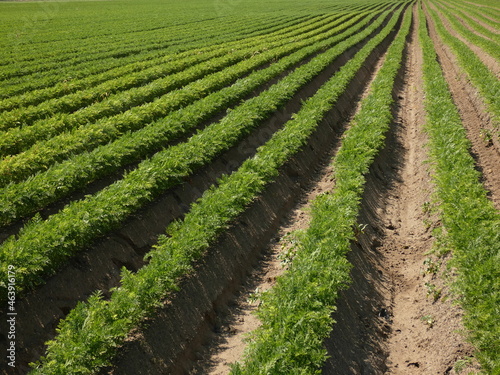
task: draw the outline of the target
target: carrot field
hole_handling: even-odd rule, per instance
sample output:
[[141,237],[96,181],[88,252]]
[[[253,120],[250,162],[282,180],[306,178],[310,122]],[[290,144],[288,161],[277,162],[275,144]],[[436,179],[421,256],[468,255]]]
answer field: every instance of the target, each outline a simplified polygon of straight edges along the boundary
[[461,374],[500,374],[500,4],[493,0],[288,0],[190,0],[0,1],[0,337],[2,374]]

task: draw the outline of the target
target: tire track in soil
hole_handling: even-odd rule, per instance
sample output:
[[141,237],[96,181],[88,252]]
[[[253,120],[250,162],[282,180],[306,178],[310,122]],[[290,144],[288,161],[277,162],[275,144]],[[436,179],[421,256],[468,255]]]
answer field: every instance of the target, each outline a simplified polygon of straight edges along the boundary
[[[337,322],[331,337],[326,341],[330,357],[324,369],[323,374],[455,374],[453,366],[457,361],[471,355],[472,349],[456,331],[461,329],[461,310],[453,303],[447,287],[441,277],[427,271],[424,261],[430,259],[426,253],[433,247],[432,226],[425,224],[434,220],[422,209],[431,199],[433,187],[425,162],[428,158],[425,147],[426,137],[421,128],[425,120],[422,86],[422,58],[415,25],[417,15],[414,7],[414,23],[406,61],[404,82],[398,93],[397,113],[386,142],[386,147],[377,158],[369,173],[359,223],[367,225],[364,234],[360,235],[349,257],[354,266],[352,273],[353,285],[343,294],[334,317]],[[427,284],[441,290],[441,298],[435,301],[429,297]],[[475,371],[476,366],[469,366],[466,370]]]
[[[274,286],[276,279],[286,271],[286,262],[283,262],[283,256],[292,248],[294,239],[293,232],[306,229],[309,225],[311,202],[319,195],[332,190],[336,186],[332,177],[333,171],[331,161],[338,150],[339,145],[331,150],[317,170],[313,180],[304,190],[300,200],[284,221],[278,230],[276,235],[269,243],[258,264],[251,273],[233,300],[229,302],[228,308],[218,317],[214,331],[214,336],[211,340],[199,353],[200,358],[194,365],[190,375],[203,374],[220,375],[229,373],[230,369],[229,365],[242,359],[243,353],[246,346],[245,338],[261,324],[255,313],[259,305],[258,293],[264,292]],[[360,108],[360,101],[368,95],[370,87],[385,59],[385,53],[378,60],[363,92],[360,96],[353,114],[346,120],[342,126],[343,131],[347,130],[352,119]]]
[[424,8],[428,24],[429,34],[434,43],[437,55],[454,101],[457,107],[468,137],[472,145],[472,147],[470,151],[476,162],[476,169],[481,172],[482,180],[484,186],[489,193],[489,197],[492,201],[497,209],[500,209],[500,170],[497,168],[500,164],[500,141],[497,137],[493,135],[491,140],[485,140],[485,132],[489,130],[493,134],[498,134],[498,130],[488,114],[476,88],[472,86],[466,75],[459,66],[456,57],[449,47],[444,44],[437,34],[435,27],[426,9]]

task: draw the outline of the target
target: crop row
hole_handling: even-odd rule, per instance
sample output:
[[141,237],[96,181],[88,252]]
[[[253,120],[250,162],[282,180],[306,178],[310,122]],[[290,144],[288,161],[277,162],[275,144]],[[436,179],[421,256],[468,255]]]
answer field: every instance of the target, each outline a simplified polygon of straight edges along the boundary
[[[34,212],[97,179],[111,173],[125,164],[138,160],[159,149],[170,141],[190,131],[202,122],[240,99],[271,79],[313,54],[333,45],[343,39],[346,35],[340,34],[305,47],[271,65],[240,80],[235,84],[218,91],[155,122],[134,133],[126,133],[114,142],[95,149],[94,151],[74,156],[23,182],[6,186],[2,191],[0,199],[0,225],[8,224],[12,221]],[[350,20],[357,30],[368,23],[372,17],[361,20],[360,15]],[[338,31],[334,27],[330,32],[334,33]],[[343,24],[339,29],[347,26]]]
[[272,289],[262,295],[258,315],[262,324],[253,334],[243,362],[234,367],[232,374],[319,374],[327,355],[323,342],[332,330],[333,322],[331,315],[335,309],[339,291],[348,284],[351,266],[345,257],[351,248],[351,241],[355,239],[354,229],[356,225],[365,183],[365,177],[375,157],[384,146],[386,134],[393,119],[392,110],[394,82],[401,66],[407,37],[411,26],[411,12],[407,11],[400,30],[387,52],[385,60],[370,89],[370,93],[361,103],[360,109],[342,139],[342,144],[333,162],[335,190],[317,197],[312,203],[311,222],[306,231],[299,236],[290,268],[277,281]]
[[[466,12],[470,15],[474,17],[478,18],[482,21],[484,21],[487,19],[483,13],[481,13],[481,8],[479,7],[474,6],[474,4],[466,2],[467,1],[457,0],[450,0],[450,4],[458,9],[461,9]],[[491,22],[491,20],[488,21]]]
[[459,270],[458,283],[461,303],[466,313],[464,323],[478,351],[475,355],[488,373],[495,374],[500,373],[500,323],[498,319],[500,302],[500,265],[498,258],[500,251],[500,215],[493,205],[480,181],[480,174],[475,168],[474,160],[469,152],[470,144],[438,61],[432,40],[428,36],[422,11],[419,32],[424,60],[424,86],[426,97],[425,108],[427,115],[426,129],[429,134],[429,141],[432,164],[435,171],[434,178],[437,190],[441,218],[449,245],[453,250],[453,265]]
[[[18,45],[15,56],[2,62],[5,66],[16,62],[24,69],[40,63],[36,60],[43,59],[45,63],[65,63],[71,61],[75,64],[81,61],[103,57],[121,52],[123,56],[129,53],[129,49],[135,45],[134,52],[140,42],[141,49],[154,49],[167,41],[176,45],[175,41],[181,41],[188,44],[194,39],[193,30],[185,24],[172,25],[146,30],[135,30],[131,33],[114,31],[122,36],[119,40],[111,43],[100,35],[96,38],[83,38],[75,49],[74,42],[76,36],[70,40],[64,40],[59,43],[52,42],[39,44],[30,48],[26,45],[24,50]],[[270,23],[280,25],[292,18],[281,15],[281,16],[270,17],[264,22],[257,20],[251,21],[247,20],[249,30],[267,29]],[[197,25],[202,34],[211,34],[215,31],[220,32],[221,25],[214,24],[213,19],[207,19]],[[233,31],[237,33],[238,29],[232,27],[237,26],[241,27],[241,23],[236,21],[236,25],[231,25]],[[84,56],[91,51],[98,56]],[[231,32],[231,29],[225,30]]]
[[[23,108],[3,114],[3,127],[18,126],[23,122],[53,114],[55,112],[62,111],[66,112],[83,107],[87,104],[96,102],[95,104],[68,116],[65,120],[74,124],[85,123],[101,116],[100,111],[104,111],[103,115],[108,115],[116,113],[122,110],[141,103],[139,99],[131,99],[130,95],[136,98],[144,98],[144,102],[161,95],[171,86],[164,86],[162,80],[158,80],[136,90],[130,94],[126,93],[111,95],[115,92],[142,84],[165,75],[171,70],[175,71],[199,61],[208,60],[206,50],[210,56],[215,57],[225,53],[233,56],[244,52],[246,47],[248,53],[256,54],[263,48],[270,48],[289,42],[297,32],[297,28],[290,33],[288,39],[284,39],[281,33],[272,34],[263,41],[261,37],[249,39],[248,42],[242,41],[237,50],[232,42],[221,47],[199,50],[195,50],[188,54],[181,54],[176,63],[167,65],[160,65],[155,61],[150,65],[154,65],[151,69],[106,82],[97,87],[92,88],[58,99],[47,102],[35,107]],[[303,36],[308,37],[325,30],[324,22],[332,21],[330,17],[315,24],[315,29]],[[25,134],[15,134],[13,144],[22,139],[24,144],[28,143]],[[50,119],[39,122],[38,127],[43,127]],[[3,137],[6,144],[10,143],[8,134]],[[29,139],[36,139],[37,135],[33,133]],[[207,61],[205,65],[213,65],[213,61]],[[312,25],[306,24],[303,28],[308,29]],[[91,117],[85,117],[87,112],[91,114]],[[175,58],[170,55],[167,61]],[[54,124],[50,124],[50,128],[54,128]],[[142,66],[151,64],[148,62]],[[27,128],[27,132],[33,131]],[[186,84],[185,80],[180,83]]]
[[[160,48],[169,50],[169,46],[176,46],[184,50],[185,48],[179,44],[193,43],[196,39],[199,47],[204,44],[199,42],[208,39],[211,43],[215,40],[227,40],[237,35],[242,36],[259,31],[276,30],[287,25],[299,24],[313,18],[321,18],[327,14],[310,15],[298,14],[288,15],[280,14],[262,18],[257,18],[250,16],[242,16],[226,18],[224,22],[216,22],[217,18],[207,18],[200,22],[195,21],[178,25],[163,26],[143,31],[138,30],[126,31],[115,30],[109,39],[99,35],[89,38],[83,38],[76,46],[74,42],[77,37],[66,40],[62,40],[58,43],[42,43],[38,45],[39,49],[32,43],[17,46],[16,52],[12,60],[6,59],[1,62],[2,65],[8,65],[15,62],[21,63],[23,59],[36,65],[36,59],[43,59],[47,62],[63,62],[70,59],[76,64],[79,60],[73,60],[78,57],[83,61],[94,58],[94,56],[84,56],[92,51],[99,56],[106,52],[126,55],[132,53],[139,53],[143,50],[151,48],[156,49]],[[345,10],[353,11],[357,8],[366,7],[366,4],[362,6],[336,7],[335,13]],[[193,22],[198,28],[193,30]],[[116,34],[121,36],[118,40]],[[169,44],[165,44],[168,40]]]
[[[55,272],[59,265],[77,251],[88,245],[89,241],[120,225],[130,214],[165,191],[181,181],[182,177],[190,175],[193,170],[201,167],[232,146],[269,116],[279,107],[283,105],[304,85],[323,70],[335,59],[352,46],[365,40],[383,21],[387,12],[374,23],[362,31],[329,49],[298,68],[258,96],[248,100],[228,113],[222,120],[207,127],[193,136],[186,142],[168,148],[141,162],[138,167],[123,178],[92,196],[88,196],[83,200],[70,203],[61,211],[40,222],[33,222],[24,228],[17,239],[11,238],[5,241],[0,248],[0,266],[3,270],[10,264],[17,266],[16,283],[19,290],[42,281],[41,275]],[[5,288],[2,288],[0,299],[5,299]]]
[[[79,22],[76,26],[72,14],[76,10],[69,4],[55,4],[57,15],[53,20],[53,28],[40,27],[36,34],[23,34],[22,29],[16,44],[23,56],[30,55],[29,45],[33,46],[33,51],[46,50],[50,53],[47,57],[56,55],[55,51],[49,51],[50,46],[66,53],[65,47],[73,46],[73,50],[79,47],[74,45],[73,41],[87,50],[89,44],[94,44],[99,50],[106,43],[117,41],[116,35],[122,35],[126,41],[135,39],[137,41],[150,37],[153,41],[156,32],[171,31],[174,35],[185,33],[187,29],[197,25],[197,30],[193,30],[193,35],[197,35],[198,29],[203,33],[210,27],[218,26],[213,24],[214,16],[197,17],[182,10],[173,17],[164,16],[160,18],[152,18],[142,14],[137,14],[133,19],[129,11],[133,8],[137,11],[143,11],[148,9],[138,4],[133,4],[129,7],[122,7],[116,17],[101,17],[102,24],[97,31],[95,24],[96,16],[99,16],[99,10],[89,7],[90,13],[84,11],[79,13]],[[6,15],[3,20],[0,31],[5,32],[16,29],[16,25],[23,16],[29,16],[37,6],[31,4],[24,7],[14,7],[4,6],[2,14]],[[128,16],[121,22],[116,22],[119,16]],[[7,58],[13,56],[7,51],[2,51]],[[228,16],[228,21],[234,21],[235,17]]]
[[[190,50],[194,48],[201,48],[207,44],[205,43],[193,41],[192,43],[185,43],[179,46],[175,45],[163,48],[156,48],[135,54],[111,57],[89,61],[86,61],[63,68],[58,68],[53,70],[37,72],[10,80],[1,82],[4,89],[0,95],[1,99],[38,89],[51,86],[61,82],[69,82],[107,71],[111,69],[122,67],[128,64],[160,58],[168,54],[176,53]],[[246,25],[246,30],[244,35],[228,29],[226,33],[210,38],[211,44],[220,44],[226,42],[236,41],[248,37],[256,36],[267,33],[265,32],[278,30],[284,26],[288,26],[291,24],[285,20],[284,25],[278,24],[269,25],[265,28],[256,24],[257,30],[252,30],[252,24]],[[234,26],[239,26],[236,22]]]
[[[157,119],[180,107],[185,106],[233,82],[242,75],[246,74],[256,67],[307,45],[327,37],[335,35],[345,27],[351,26],[361,19],[363,15],[359,15],[341,25],[329,30],[325,33],[307,40],[289,44],[275,50],[266,51],[219,72],[209,75],[178,90],[173,91],[154,101],[130,110],[110,118],[103,119],[93,124],[78,128],[71,132],[61,134],[46,141],[38,142],[36,146],[20,154],[4,159],[0,164],[0,184],[4,185],[10,181],[19,181],[36,172],[45,169],[55,162],[63,160],[68,156],[87,151],[118,138],[125,132],[137,130]],[[356,32],[360,26],[356,25],[337,37],[333,42],[339,42]],[[50,127],[44,127],[43,129],[58,129],[56,124],[53,120]]]
[[474,14],[468,9],[464,11],[455,6],[441,2],[440,1],[440,5],[446,7],[454,12],[460,16],[472,29],[498,43],[500,43],[500,36],[498,32],[491,31],[491,29],[484,26],[479,22],[471,17]]
[[[201,60],[207,56],[217,56],[217,51],[221,50],[226,51],[236,47],[243,48],[241,47],[248,46],[252,43],[259,44],[264,38],[275,37],[282,35],[289,35],[297,30],[303,30],[308,24],[311,28],[316,25],[320,25],[323,20],[329,17],[315,17],[304,22],[288,27],[281,24],[282,28],[275,32],[270,31],[266,34],[247,38],[233,42],[226,42],[223,44],[214,44],[208,47],[199,48],[175,54],[165,55],[125,65],[99,74],[88,76],[82,79],[59,83],[51,87],[31,91],[25,94],[8,98],[0,101],[0,110],[9,110],[21,106],[35,105],[49,99],[58,97],[96,86],[104,82],[113,80],[122,76],[136,72],[140,72],[147,77],[139,78],[144,82],[151,80],[149,71],[144,72],[144,70],[153,69],[160,69],[164,65],[177,64],[179,60],[183,60],[189,58],[193,59],[197,56]],[[110,86],[111,93],[129,87],[125,86],[123,88]]]
[[[489,40],[481,36],[470,30],[460,22],[459,18],[455,14],[458,12],[454,11],[441,7],[443,9],[443,13],[448,21],[449,21],[455,30],[459,32],[463,37],[473,44],[478,46],[493,57],[500,62],[500,52],[499,43],[500,39],[497,33],[496,35],[495,33],[497,41]],[[477,23],[471,22],[472,25],[478,25]],[[462,14],[459,11],[458,14]]]
[[494,28],[499,29],[500,14],[500,10],[498,8],[494,9],[490,8],[486,9],[485,8],[477,7],[470,3],[463,1],[454,1],[454,3],[472,15],[479,18],[483,22]]
[[[67,67],[70,71],[81,70],[78,63],[88,63],[107,58],[120,58],[132,55],[136,55],[149,50],[161,50],[165,52],[166,47],[173,46],[184,49],[183,44],[191,44],[197,40],[199,46],[200,39],[204,40],[208,37],[202,34],[195,40],[189,27],[183,31],[183,35],[173,31],[171,39],[165,40],[165,32],[160,32],[156,38],[152,38],[140,44],[133,43],[128,47],[120,40],[112,44],[108,44],[108,48],[100,52],[94,52],[95,47],[91,44],[85,49],[79,49],[79,53],[72,58],[65,61],[47,61],[41,57],[26,65],[14,60],[10,69],[3,69],[0,78],[4,80],[46,71],[52,71],[52,74],[59,72],[64,72]],[[204,31],[209,35],[214,33],[224,40],[236,37],[240,35],[244,37],[248,30],[253,31],[254,26],[258,29],[263,28],[262,23],[256,20],[253,25],[249,24],[246,30],[242,21],[236,21],[228,26],[215,23],[212,21],[208,23],[208,29]],[[264,29],[275,26],[273,22],[264,25]],[[33,53],[29,49],[27,53]],[[215,38],[210,38],[211,41]]]
[[[230,64],[235,62],[270,49],[278,47],[294,41],[297,35],[297,29],[304,33],[303,40],[327,30],[329,24],[337,18],[335,14],[318,24],[308,25],[304,28],[297,28],[288,35],[273,35],[267,38],[251,38],[248,42],[242,41],[236,50],[234,45],[222,45],[202,54],[195,50],[184,58],[177,58],[169,64],[161,64],[155,63],[151,68],[104,82],[95,87],[91,87],[73,94],[47,101],[37,106],[31,106],[27,108],[20,108],[0,115],[0,128],[5,128],[30,125],[33,120],[48,117],[61,112],[71,112],[91,104],[104,107],[106,111],[102,115],[105,116],[121,112],[122,110],[151,100],[162,95],[175,88],[186,85],[189,81],[183,80],[177,85],[166,84],[164,80],[169,80],[168,75],[188,68],[193,70],[200,71],[201,77],[212,72],[219,67],[226,67],[225,59],[231,57]],[[92,110],[92,117],[79,119],[79,123],[91,121],[101,116],[99,111]],[[210,68],[204,73],[194,66],[201,63]],[[216,65],[215,61],[223,61],[222,65]],[[195,75],[190,80],[198,79],[200,75]],[[113,107],[109,103],[121,103]],[[127,89],[134,89],[131,91],[119,93]]]
[[444,42],[451,47],[455,54],[460,65],[468,75],[473,85],[477,87],[486,104],[495,122],[500,122],[500,103],[498,99],[500,96],[500,82],[495,76],[485,65],[473,51],[464,43],[450,34],[446,29],[436,12],[429,6],[425,7],[430,14],[436,29],[439,35]]
[[[183,8],[180,15],[177,11],[177,17],[169,19],[163,13],[161,18],[149,19],[141,15],[136,15],[135,19],[143,19],[132,26],[127,21],[121,22],[109,22],[110,18],[102,19],[103,26],[111,26],[107,33],[101,26],[99,34],[92,30],[85,29],[86,23],[94,23],[95,13],[87,20],[80,19],[77,29],[72,25],[58,26],[62,29],[71,27],[71,33],[67,32],[51,33],[48,29],[46,33],[40,32],[18,42],[19,51],[22,57],[31,57],[31,46],[34,51],[42,51],[47,53],[38,57],[51,58],[62,58],[50,48],[63,52],[63,58],[74,53],[91,51],[91,46],[95,46],[95,52],[105,51],[106,44],[115,44],[116,40],[120,39],[120,43],[125,49],[134,44],[137,45],[174,37],[182,36],[186,39],[197,38],[201,36],[212,36],[225,32],[228,26],[241,22],[240,26],[244,24],[258,23],[262,24],[277,24],[282,22],[284,18],[303,18],[312,16],[311,12],[296,12],[292,13],[278,12],[257,18],[253,14],[224,15],[223,23],[221,18],[207,15],[201,18],[197,15],[190,14]],[[355,8],[347,5],[333,4],[327,10],[341,11],[346,8]],[[4,57],[8,58],[10,54],[6,53]],[[56,21],[63,20],[59,17]],[[9,30],[9,25],[4,29]],[[159,25],[154,21],[160,21]],[[121,38],[115,38],[118,34]]]
[[[175,41],[190,42],[195,39],[200,40],[219,36],[224,33],[232,33],[244,35],[248,32],[242,25],[247,25],[249,30],[258,29],[266,29],[274,25],[293,22],[297,23],[305,21],[309,18],[319,17],[312,15],[289,15],[279,14],[257,19],[250,15],[246,16],[242,15],[226,18],[224,23],[216,22],[216,18],[208,18],[198,21],[185,22],[181,23],[170,22],[169,25],[138,30],[126,30],[114,29],[110,38],[106,38],[106,34],[89,37],[88,33],[80,39],[78,45],[73,42],[79,39],[74,31],[71,38],[58,41],[50,40],[46,37],[43,39],[44,43],[32,43],[20,45],[16,48],[15,60],[4,55],[0,65],[6,65],[16,62],[21,63],[25,61],[29,63],[39,59],[43,59],[48,62],[63,62],[67,60],[77,58],[84,59],[88,58],[81,55],[91,51],[98,54],[110,51],[109,46],[119,46],[123,52],[133,47],[141,46],[141,48],[163,44],[168,40],[173,44],[179,44]],[[360,5],[341,6],[337,4],[329,12],[330,14],[345,11],[354,11],[358,8],[366,7],[366,4]],[[118,33],[121,37],[118,42],[115,37]],[[193,24],[197,26],[193,31]]]
[[[217,186],[206,191],[201,199],[194,204],[184,220],[170,228],[168,237],[162,237],[155,249],[149,256],[150,262],[135,274],[123,269],[121,286],[115,289],[109,301],[105,301],[96,293],[87,303],[80,303],[60,325],[58,337],[49,343],[47,354],[33,373],[56,374],[62,369],[68,370],[78,369],[83,373],[89,373],[109,363],[117,347],[124,339],[132,328],[138,324],[142,318],[154,309],[166,295],[177,287],[178,278],[192,269],[192,261],[200,258],[209,245],[229,224],[264,188],[278,173],[279,168],[303,146],[322,118],[356,73],[370,52],[383,38],[377,37],[377,42],[370,41],[354,59],[347,63],[331,81],[338,82],[335,97],[325,104],[325,99],[331,95],[330,87],[320,90],[282,130],[274,134],[270,141],[260,148],[255,156],[247,161],[233,174],[221,178]],[[386,35],[395,23],[392,19],[382,33]]]
[[500,20],[500,8],[498,7],[498,3],[494,0],[493,0],[488,3],[484,0],[483,0],[478,3],[463,0],[459,0],[465,5],[471,8],[476,10],[492,19]]
[[[115,57],[121,59],[131,57],[136,60],[133,55],[142,55],[150,50],[157,51],[156,54],[175,51],[184,50],[205,45],[207,40],[211,42],[225,42],[272,31],[287,26],[300,23],[316,17],[300,15],[279,16],[262,18],[240,17],[229,19],[222,23],[211,19],[203,21],[208,25],[203,27],[197,22],[197,29],[193,30],[191,25],[185,25],[183,31],[185,35],[181,37],[175,28],[169,28],[169,33],[165,34],[164,26],[155,31],[159,35],[149,35],[140,40],[130,38],[129,32],[124,32],[118,42],[114,36],[111,41],[103,39],[100,34],[97,41],[93,38],[88,41],[84,40],[76,46],[73,38],[69,41],[60,42],[64,45],[49,43],[46,51],[35,54],[34,45],[30,43],[26,51],[21,51],[18,45],[15,49],[15,60],[11,62],[19,65],[21,56],[28,56],[32,62],[30,71],[39,71],[52,66],[53,68],[49,74],[62,75],[61,65],[68,66],[68,72],[78,73],[93,68],[89,63],[94,60],[95,65],[102,65],[101,59],[108,56],[107,60],[112,63]],[[36,65],[38,61],[43,61],[44,66],[48,64],[45,68]],[[360,6],[351,6],[352,9],[366,7],[366,5]],[[12,72],[18,75],[20,66]],[[40,80],[39,74],[30,80]],[[346,6],[336,6],[340,10]],[[165,35],[169,35],[170,39],[166,40]],[[120,32],[114,29],[114,35]],[[96,46],[98,41],[103,46]],[[62,57],[67,61],[60,61]],[[24,66],[25,70],[30,66]]]

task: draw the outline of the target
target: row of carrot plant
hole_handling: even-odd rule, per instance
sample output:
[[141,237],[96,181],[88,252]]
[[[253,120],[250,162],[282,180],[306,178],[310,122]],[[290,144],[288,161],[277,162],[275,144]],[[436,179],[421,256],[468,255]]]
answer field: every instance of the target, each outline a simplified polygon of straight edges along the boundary
[[[173,63],[160,65],[156,64],[152,68],[107,81],[97,86],[82,90],[72,94],[46,101],[36,106],[15,109],[0,115],[0,127],[7,128],[21,125],[25,127],[35,120],[48,117],[63,112],[72,112],[80,108],[86,108],[68,116],[67,123],[74,127],[104,116],[109,116],[130,108],[155,99],[170,91],[183,86],[199,78],[249,57],[293,42],[297,35],[294,30],[290,35],[280,35],[269,37],[264,40],[257,38],[252,39],[246,44],[243,40],[237,49],[233,46],[224,45],[213,49],[209,53],[201,54],[196,50],[192,51],[184,58],[176,57]],[[304,41],[313,36],[326,31],[330,26],[328,22],[334,22],[337,16],[335,15],[328,18],[324,24],[315,24],[313,29],[308,31],[309,25],[299,30],[304,33],[303,37]],[[47,119],[36,125],[42,128],[51,120]],[[177,73],[174,80],[169,76],[173,73]],[[77,120],[73,121],[69,120],[74,116]],[[20,139],[24,138],[21,133]],[[85,115],[80,112],[89,113]]]
[[[172,37],[165,39],[164,31],[160,30],[157,38],[152,38],[146,41],[142,45],[132,42],[128,48],[122,40],[110,45],[108,43],[108,49],[104,44],[102,51],[95,51],[96,46],[91,43],[85,48],[79,48],[78,54],[64,61],[52,61],[41,56],[28,63],[23,64],[22,61],[16,61],[18,55],[22,55],[23,51],[17,50],[16,56],[10,65],[10,69],[2,69],[0,78],[6,80],[36,73],[48,71],[53,74],[57,72],[64,72],[66,68],[73,72],[76,68],[81,71],[80,63],[89,63],[109,58],[118,58],[140,54],[147,51],[154,50],[160,51],[163,53],[167,52],[172,45],[177,45],[177,49],[184,44],[193,44],[192,30],[188,27],[184,26],[183,35],[179,35],[178,31],[172,29]],[[223,25],[219,25],[213,22],[207,22],[207,34],[215,33],[220,34],[222,29],[228,29],[227,36],[218,36],[223,39],[230,37],[238,37],[238,34],[243,35],[247,32],[243,26],[242,21],[237,21],[229,26]],[[253,25],[257,28],[262,27],[261,22],[255,20],[254,25],[249,24],[250,31]],[[31,55],[35,54],[34,48],[26,50],[25,54]],[[272,18],[266,28],[273,27]],[[48,44],[47,48],[54,48],[52,44]],[[72,49],[75,45],[71,43]]]
[[485,36],[498,43],[500,43],[500,36],[498,32],[493,31],[482,24],[482,20],[475,17],[471,7],[465,9],[457,7],[447,3],[440,2],[439,4],[447,9],[452,10],[456,14],[475,31]]
[[477,7],[472,4],[463,1],[457,0],[453,0],[449,2],[454,6],[464,11],[469,15],[476,18],[482,22],[488,25],[498,29],[498,23],[485,15],[489,12],[485,13],[481,12],[481,8]]
[[[49,87],[61,82],[71,82],[74,80],[105,72],[111,69],[118,68],[128,64],[160,58],[166,54],[176,53],[190,50],[194,48],[200,48],[206,45],[206,41],[202,42],[196,40],[191,42],[186,41],[179,45],[170,46],[170,43],[165,42],[165,46],[159,46],[136,53],[123,54],[120,56],[100,57],[90,53],[93,58],[88,61],[74,62],[66,67],[61,67],[54,63],[54,69],[40,71],[34,67],[33,72],[11,79],[2,81],[3,90],[0,93],[0,98],[7,98],[13,95],[17,95],[45,87]],[[251,23],[246,26],[244,33],[237,33],[238,28],[242,29],[242,24],[238,22],[233,23],[234,29],[230,28],[225,32],[209,37],[210,44],[218,44],[226,42],[235,41],[249,37],[264,34],[268,31],[278,30],[291,22],[293,25],[293,17],[291,21],[284,20],[285,25],[279,24],[278,25],[272,24],[264,27],[258,22],[254,25]],[[252,30],[252,26],[256,26],[257,30]]]
[[[231,221],[237,217],[279,173],[279,169],[302,147],[336,99],[346,88],[373,49],[386,38],[395,25],[401,10],[392,16],[389,22],[377,36],[372,39],[326,85],[315,94],[283,129],[274,134],[270,141],[260,148],[254,157],[245,161],[237,171],[220,179],[217,186],[206,191],[201,199],[193,205],[184,219],[169,228],[169,237],[162,237],[153,251],[148,255],[149,263],[136,273],[123,270],[121,286],[115,289],[109,301],[104,301],[99,294],[93,295],[87,303],[80,303],[59,326],[57,338],[49,342],[46,356],[37,365],[33,373],[54,374],[62,371],[90,373],[109,363],[116,351],[116,347],[120,345],[133,327],[140,323],[141,319],[152,312],[166,296],[177,288],[179,278],[191,270],[193,261],[200,258],[217,236],[230,225]],[[330,60],[332,52],[326,52],[313,61]],[[334,97],[331,91],[335,87]]]
[[[120,58],[136,55],[155,50],[161,52],[176,50],[184,50],[202,46],[215,41],[228,41],[239,39],[258,34],[265,34],[288,25],[298,24],[309,19],[324,16],[324,14],[299,14],[288,14],[280,13],[262,18],[256,18],[251,15],[227,17],[224,22],[217,22],[215,18],[207,18],[202,20],[176,24],[176,20],[167,26],[129,30],[120,30],[117,23],[113,25],[113,33],[109,35],[110,43],[105,33],[93,36],[88,35],[88,29],[79,40],[78,34],[82,29],[73,30],[71,39],[51,40],[51,34],[45,35],[39,43],[32,42],[18,44],[14,54],[8,54],[0,61],[0,65],[7,65],[18,64],[17,68],[11,69],[14,75],[22,74],[22,70],[30,69],[26,73],[41,71],[47,69],[55,71],[65,67],[77,72],[82,69],[75,69],[80,63],[112,58]],[[333,7],[336,11],[353,10],[367,6],[367,4],[346,5],[334,4]],[[117,42],[115,37],[118,33],[122,36]],[[193,22],[197,27],[193,30]],[[75,40],[80,42],[75,46]],[[59,66],[54,65],[59,62]]]
[[[140,72],[141,82],[147,82],[152,80],[149,76],[149,70],[157,69],[164,74],[168,74],[169,71],[175,71],[175,66],[190,57],[193,62],[201,61],[212,56],[219,56],[217,52],[224,51],[228,51],[233,48],[247,46],[251,43],[256,45],[265,39],[275,36],[294,35],[298,35],[297,30],[307,30],[307,27],[317,27],[329,17],[314,17],[304,22],[287,27],[283,25],[276,31],[268,30],[266,34],[243,39],[235,42],[216,43],[207,47],[192,49],[187,52],[183,52],[174,54],[165,54],[163,53],[155,58],[149,58],[135,63],[131,63],[99,74],[88,76],[82,79],[59,83],[53,86],[31,91],[22,95],[13,96],[6,99],[0,100],[0,110],[10,110],[19,107],[25,107],[29,105],[36,105],[46,100],[66,95],[95,86],[132,73]],[[119,87],[109,86],[110,90],[119,91]],[[163,72],[166,68],[171,70]],[[172,63],[174,67],[169,67]],[[128,88],[125,86],[122,90]]]
[[480,17],[482,21],[483,21],[498,29],[498,21],[500,21],[500,10],[497,3],[493,3],[489,6],[485,4],[482,5],[477,3],[464,0],[451,0],[456,4],[466,10]]
[[438,198],[440,215],[453,256],[453,264],[458,270],[458,279],[457,284],[460,295],[460,301],[465,311],[464,323],[470,337],[477,350],[476,356],[487,373],[496,374],[500,373],[500,321],[498,320],[500,304],[500,215],[488,198],[487,193],[480,181],[480,174],[475,168],[475,163],[469,151],[471,146],[437,58],[433,43],[428,35],[422,11],[420,11],[419,35],[423,51],[424,87],[426,96],[425,107],[427,118],[426,129],[429,134],[429,146]]
[[[460,20],[469,21],[468,24],[473,26],[476,29],[480,27],[478,23],[473,21],[465,16],[462,12],[446,7],[439,3],[441,11],[452,26],[460,35],[473,44],[479,47],[496,59],[496,60],[500,62],[500,48],[498,48],[500,40],[499,34],[497,34],[490,32],[491,37],[497,40],[491,40],[479,35],[474,31],[469,30]],[[484,28],[483,32],[488,33],[488,29]]]
[[468,76],[472,84],[476,87],[487,106],[488,111],[489,111],[494,122],[500,123],[500,102],[498,98],[500,95],[500,82],[496,76],[466,44],[452,35],[445,27],[435,10],[427,4],[426,9],[430,14],[433,24],[443,42],[451,47],[457,58],[458,62]]

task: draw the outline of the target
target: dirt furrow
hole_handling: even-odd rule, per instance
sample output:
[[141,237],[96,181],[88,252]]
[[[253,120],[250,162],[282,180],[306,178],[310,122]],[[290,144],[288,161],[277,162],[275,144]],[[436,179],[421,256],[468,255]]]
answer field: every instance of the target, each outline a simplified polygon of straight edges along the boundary
[[[259,303],[258,294],[270,289],[274,286],[276,278],[285,272],[289,258],[292,253],[297,231],[305,230],[308,226],[310,221],[310,209],[312,201],[319,195],[333,189],[335,184],[332,178],[332,169],[331,162],[339,147],[334,147],[329,152],[320,166],[309,186],[302,192],[300,201],[290,214],[285,218],[283,223],[277,231],[277,235],[271,240],[263,254],[262,258],[245,282],[242,288],[229,304],[227,311],[222,312],[217,320],[213,337],[200,354],[201,359],[194,364],[191,374],[205,374],[218,375],[227,374],[230,370],[229,364],[241,360],[246,346],[245,337],[259,326],[260,322],[255,313]],[[385,55],[380,57],[374,67],[372,75],[359,99],[355,110],[342,127],[345,131],[355,114],[359,111],[361,100],[368,95],[371,84],[385,59]]]
[[467,78],[465,74],[460,68],[455,55],[448,46],[443,43],[437,34],[433,23],[428,14],[427,15],[429,33],[434,43],[438,57],[454,101],[458,109],[468,137],[472,144],[471,154],[475,158],[477,169],[481,172],[484,186],[490,192],[490,197],[497,209],[500,209],[500,172],[498,168],[500,164],[500,146],[498,138],[494,135],[498,130],[495,131],[494,125],[476,89]]
[[[431,204],[433,187],[426,163],[426,137],[422,130],[425,117],[423,106],[422,61],[418,38],[414,27],[408,50],[403,86],[399,92],[396,120],[392,126],[386,142],[386,147],[377,158],[368,177],[359,222],[365,229],[354,246],[349,258],[355,267],[352,272],[353,284],[344,294],[333,317],[337,322],[327,344],[331,357],[324,369],[324,374],[453,374],[455,364],[465,362],[473,350],[456,331],[461,328],[461,310],[452,303],[452,297],[443,281],[434,272],[439,262],[427,254],[433,247],[433,219],[428,210]],[[474,367],[469,365],[469,370],[474,371]]]

